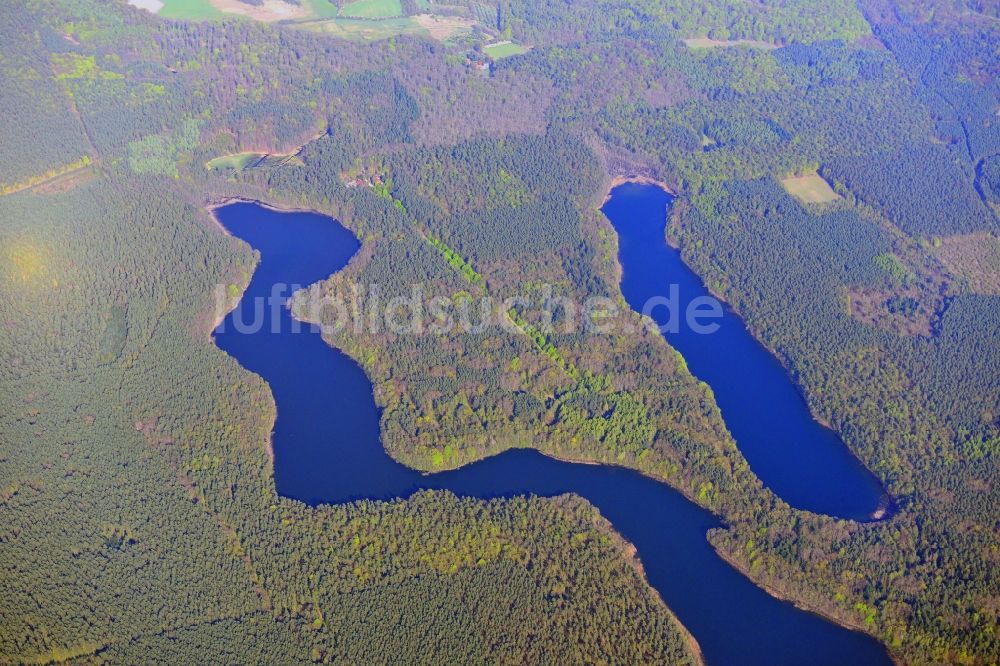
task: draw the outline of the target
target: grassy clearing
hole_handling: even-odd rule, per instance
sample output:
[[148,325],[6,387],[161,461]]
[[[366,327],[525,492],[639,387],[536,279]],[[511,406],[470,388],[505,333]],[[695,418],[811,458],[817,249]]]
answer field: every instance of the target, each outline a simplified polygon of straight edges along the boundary
[[757,40],[742,39],[732,40],[718,40],[707,37],[699,37],[697,38],[689,38],[682,40],[688,48],[695,49],[729,48],[734,47],[746,47],[764,49],[778,49],[780,45],[768,42]]
[[328,0],[301,0],[301,4],[307,9],[310,17],[318,19],[329,19],[336,18],[339,8],[334,4]]
[[220,156],[206,162],[205,167],[210,170],[224,170],[228,169],[241,170],[256,163],[265,157],[265,153],[249,152],[238,153]]
[[804,203],[826,203],[838,200],[840,197],[820,175],[814,173],[804,175],[785,178],[781,182],[786,191],[795,198]]
[[529,49],[522,45],[509,41],[484,46],[484,52],[491,58],[496,60],[526,53]]
[[185,20],[207,20],[224,18],[225,14],[212,5],[208,0],[163,0],[163,7],[158,11],[158,15],[165,18]]
[[303,161],[295,154],[271,154],[256,152],[241,152],[217,157],[205,163],[205,167],[209,170],[234,170],[238,171],[249,168],[262,167],[291,166],[303,166]]
[[356,0],[341,7],[338,16],[346,18],[375,19],[393,18],[401,16],[403,12],[400,0]]

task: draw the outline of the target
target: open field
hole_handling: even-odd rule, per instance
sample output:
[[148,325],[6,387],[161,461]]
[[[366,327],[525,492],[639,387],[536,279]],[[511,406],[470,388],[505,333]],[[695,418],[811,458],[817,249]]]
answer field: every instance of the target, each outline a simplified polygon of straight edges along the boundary
[[700,37],[696,38],[688,38],[683,40],[686,46],[692,49],[705,49],[735,47],[747,47],[765,49],[775,49],[780,48],[780,45],[768,42],[757,40],[740,39],[734,40],[717,40],[706,37]]
[[404,14],[400,0],[356,0],[341,7],[337,15],[347,18],[358,18],[377,19],[398,17]]
[[514,42],[508,41],[484,46],[484,52],[491,58],[496,60],[525,53],[530,49]]
[[237,0],[129,0],[130,4],[166,18],[197,21],[219,19],[228,16],[242,16],[263,22],[272,22],[286,20],[332,17],[336,15],[336,7],[325,0],[304,0],[298,5],[280,0],[265,0],[259,5],[253,5]]
[[427,14],[421,14],[412,17],[413,22],[422,28],[426,30],[430,37],[438,41],[443,41],[462,31],[471,29],[475,24],[473,20],[460,17],[444,16],[438,16]]
[[835,201],[841,198],[822,177],[815,173],[790,177],[781,180],[781,184],[789,194],[804,203],[826,203]]
[[[456,16],[439,16],[428,13],[410,17],[404,16],[400,0],[357,0],[339,8],[328,0],[301,0],[298,5],[282,0],[265,0],[258,7],[238,0],[128,0],[130,4],[165,18],[196,21],[215,20],[231,16],[241,16],[263,22],[290,21],[303,28],[324,32],[341,38],[368,41],[378,40],[406,34],[428,37],[442,42],[475,26],[475,20]],[[493,59],[524,52],[525,48],[515,44],[501,43],[488,52]],[[430,10],[433,6],[426,2],[418,2],[417,7]]]

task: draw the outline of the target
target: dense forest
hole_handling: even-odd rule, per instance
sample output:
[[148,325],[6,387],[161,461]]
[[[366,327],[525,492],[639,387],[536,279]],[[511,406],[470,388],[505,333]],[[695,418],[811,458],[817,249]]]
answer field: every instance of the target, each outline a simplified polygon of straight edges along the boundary
[[[420,470],[449,469],[507,448],[531,446],[560,457],[625,465],[665,481],[722,518],[711,544],[755,581],[803,606],[875,635],[904,663],[994,663],[997,656],[1000,403],[1000,87],[995,54],[1000,38],[985,2],[831,2],[540,2],[454,2],[447,15],[476,21],[474,36],[525,43],[531,50],[481,66],[482,44],[402,33],[368,41],[332,36],[306,22],[270,25],[245,19],[171,21],[110,0],[19,0],[0,7],[0,95],[8,120],[0,128],[0,350],[7,361],[0,368],[0,662],[111,663],[213,661],[312,663],[380,661],[547,663],[552,661],[698,663],[686,632],[646,583],[624,543],[592,506],[575,496],[479,501],[428,491],[406,500],[311,507],[277,495],[267,442],[276,412],[267,386],[210,343],[215,285],[239,295],[257,261],[249,247],[218,232],[204,207],[231,196],[332,213],[359,237],[363,248],[347,269],[296,297],[296,314],[324,322],[319,299],[376,283],[385,298],[408,294],[415,283],[461,304],[527,295],[529,302],[504,314],[523,336],[473,330],[421,336],[327,328],[326,339],[359,361],[372,381],[389,455]],[[682,358],[623,306],[612,334],[597,336],[539,318],[544,301],[602,296],[621,304],[615,231],[596,209],[614,175],[656,177],[676,192],[667,239],[787,367],[811,408],[887,486],[899,509],[888,521],[860,524],[792,510],[761,485],[729,436],[709,388],[691,376]],[[826,204],[794,199],[781,184],[788,176],[816,173],[838,194]],[[269,157],[210,170],[208,160],[245,152]]]

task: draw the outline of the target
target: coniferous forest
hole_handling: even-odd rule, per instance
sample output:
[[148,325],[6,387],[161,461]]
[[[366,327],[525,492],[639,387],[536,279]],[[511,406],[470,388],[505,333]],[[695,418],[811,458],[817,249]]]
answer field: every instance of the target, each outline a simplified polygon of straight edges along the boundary
[[[527,313],[507,312],[519,336],[490,330],[421,336],[328,327],[323,338],[358,362],[372,383],[384,449],[398,462],[429,472],[453,469],[512,448],[531,447],[558,458],[626,466],[670,485],[721,520],[706,536],[713,547],[756,584],[797,605],[877,638],[900,664],[997,664],[1000,653],[1000,19],[991,3],[976,0],[562,1],[168,0],[158,15],[119,0],[7,0],[0,7],[0,623],[0,663],[702,663],[691,635],[648,583],[631,547],[593,505],[575,494],[482,500],[425,490],[405,499],[311,506],[278,494],[269,442],[277,410],[267,384],[212,344],[218,284],[235,303],[260,257],[213,222],[210,206],[237,197],[330,214],[357,236],[362,248],[345,269],[295,295],[295,315],[328,324],[315,302],[376,283],[387,300],[420,285],[454,300],[603,297],[622,304],[616,235],[599,208],[614,178],[645,177],[675,192],[665,235],[687,264],[783,364],[817,420],[830,426],[895,500],[891,517],[863,523],[796,510],[758,480],[727,429],[711,389],[692,375],[682,357],[626,307],[607,336],[558,326],[547,332]],[[792,176],[821,178],[833,193],[820,202],[794,191]]]

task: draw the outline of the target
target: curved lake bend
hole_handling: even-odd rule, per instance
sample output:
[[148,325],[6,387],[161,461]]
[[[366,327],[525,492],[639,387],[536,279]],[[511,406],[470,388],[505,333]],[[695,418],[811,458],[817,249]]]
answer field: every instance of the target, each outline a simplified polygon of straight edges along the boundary
[[[286,307],[277,310],[278,324],[242,334],[239,323],[254,321],[254,304],[269,297],[275,284],[309,285],[342,268],[359,247],[353,235],[331,219],[314,213],[280,213],[253,204],[237,203],[216,210],[216,216],[226,229],[260,251],[261,259],[243,299],[215,333],[215,342],[248,369],[264,377],[273,392],[278,414],[273,436],[276,486],[282,495],[311,503],[335,503],[364,498],[385,499],[408,496],[420,488],[447,489],[457,494],[487,499],[532,493],[546,497],[572,491],[590,500],[637,549],[650,584],[697,639],[709,664],[890,664],[885,651],[873,638],[844,629],[771,597],[719,558],[708,544],[704,533],[720,521],[665,485],[626,469],[559,462],[530,450],[514,450],[453,471],[425,476],[390,459],[379,443],[379,415],[368,379],[353,360],[328,345],[306,326],[296,327]],[[656,213],[662,217],[664,200],[659,200]],[[656,221],[635,219],[636,227]],[[661,221],[658,243],[663,244]]]
[[[663,336],[684,357],[691,373],[711,387],[726,424],[753,471],[771,490],[794,507],[844,518],[863,520],[887,508],[888,499],[878,479],[854,457],[837,435],[813,419],[804,399],[780,362],[749,333],[742,319],[725,306],[719,319],[701,319],[703,323],[718,323],[718,330],[710,334],[696,332],[679,317],[679,326],[666,329],[671,310],[661,305],[648,314],[666,331]],[[602,210],[615,227],[619,237],[619,259],[623,269],[622,292],[631,307],[640,312],[653,298],[670,296],[669,286],[676,285],[677,304],[672,309],[683,314],[693,299],[711,296],[701,281],[681,260],[680,253],[665,243],[666,208],[673,198],[657,186],[628,183],[615,188]]]

